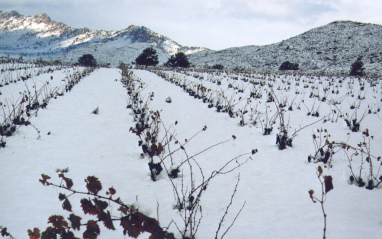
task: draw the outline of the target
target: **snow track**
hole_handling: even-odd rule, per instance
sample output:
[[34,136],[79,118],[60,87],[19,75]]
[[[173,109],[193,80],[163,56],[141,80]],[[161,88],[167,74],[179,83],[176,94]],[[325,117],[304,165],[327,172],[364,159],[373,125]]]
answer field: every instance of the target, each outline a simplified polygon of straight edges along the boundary
[[[155,183],[150,178],[147,157],[142,159],[137,136],[128,131],[134,124],[131,110],[126,109],[128,96],[120,81],[121,74],[119,69],[98,69],[80,81],[71,92],[51,100],[46,109],[40,109],[37,116],[31,119],[31,123],[40,131],[40,139],[34,127],[21,127],[12,137],[7,138],[7,146],[0,151],[0,226],[4,226],[16,238],[27,238],[27,229],[39,228],[45,230],[48,217],[55,214],[62,215],[67,218],[70,213],[62,210],[58,195],[62,190],[44,186],[38,181],[43,173],[52,177],[51,182],[60,183],[56,170],[70,168],[66,176],[73,179],[75,190],[86,191],[84,178],[94,175],[100,179],[104,190],[112,186],[117,190],[117,195],[125,204],[134,204],[140,211],[153,218],[158,218],[162,227],[167,227],[172,220],[182,227],[181,219],[173,207],[175,203],[172,185],[163,171]],[[229,201],[239,173],[241,179],[237,194],[223,227],[227,228],[245,201],[244,209],[225,238],[322,238],[323,218],[320,205],[311,203],[308,192],[311,188],[319,194],[321,189],[316,174],[316,165],[307,163],[306,157],[311,153],[311,129],[295,138],[292,148],[280,151],[275,144],[275,135],[263,136],[260,129],[253,126],[238,127],[238,118],[231,119],[227,114],[219,113],[191,97],[180,88],[147,71],[133,70],[134,74],[145,84],[141,96],[148,96],[154,91],[154,96],[149,105],[150,110],[159,110],[163,124],[174,131],[178,140],[184,142],[207,125],[207,130],[196,137],[186,146],[187,152],[191,155],[219,142],[229,139],[234,135],[238,138],[195,157],[206,175],[219,168],[231,158],[255,149],[260,150],[246,164],[233,173],[219,176],[210,184],[202,198],[203,219],[196,238],[214,238],[219,221]],[[331,174],[334,180],[334,190],[329,193],[325,206],[328,217],[327,238],[380,238],[382,229],[381,188],[371,191],[349,185],[343,178],[343,162],[335,161],[332,169],[324,169],[324,175]],[[101,226],[101,238],[124,238],[121,227],[115,222],[116,231],[110,231]],[[75,215],[83,216],[79,201],[83,196],[69,196]],[[336,125],[329,130],[335,134],[345,129]],[[113,215],[120,215],[115,205],[110,209]],[[176,227],[172,225],[169,230],[179,237]],[[180,162],[185,158],[174,158],[175,164]],[[172,103],[165,102],[168,97],[172,98]],[[91,113],[98,107],[99,114]],[[82,232],[75,235],[82,238]],[[60,76],[55,71],[54,78]],[[173,181],[181,182],[179,177]],[[190,175],[184,175],[186,181]]]

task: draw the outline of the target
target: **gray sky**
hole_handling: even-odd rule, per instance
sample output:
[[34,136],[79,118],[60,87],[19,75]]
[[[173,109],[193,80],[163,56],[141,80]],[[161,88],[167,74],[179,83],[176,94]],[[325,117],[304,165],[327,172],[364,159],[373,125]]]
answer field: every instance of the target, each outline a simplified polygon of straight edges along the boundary
[[155,32],[162,34],[184,46],[200,46],[218,50],[230,47],[250,45],[264,45],[279,42],[304,32],[312,28],[324,25],[336,20],[349,20],[370,23],[382,24],[382,0],[0,0],[0,9],[4,11],[15,10],[26,16],[44,12],[53,20],[60,21],[72,27],[78,28],[85,27],[95,30],[120,30],[132,25],[146,26]]

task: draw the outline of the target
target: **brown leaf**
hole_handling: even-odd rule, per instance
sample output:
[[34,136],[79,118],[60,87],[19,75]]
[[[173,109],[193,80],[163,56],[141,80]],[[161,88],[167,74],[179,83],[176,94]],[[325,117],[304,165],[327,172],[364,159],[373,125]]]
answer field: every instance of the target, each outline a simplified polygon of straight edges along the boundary
[[325,193],[327,193],[334,188],[332,180],[332,177],[330,176],[324,176],[325,189]]
[[45,185],[49,185],[50,184],[46,181],[51,178],[50,176],[43,174],[41,174],[42,178],[43,179],[39,179],[40,182],[45,186]]
[[86,199],[81,199],[81,206],[85,214],[96,215],[98,214],[98,212],[97,208],[93,205],[91,201]]
[[317,170],[319,174],[318,173],[318,177],[320,177],[322,175],[323,171],[322,167],[320,166],[319,165]]
[[93,193],[93,194],[97,195],[100,190],[102,190],[102,185],[100,181],[99,181],[97,177],[93,176],[88,176],[86,180],[84,181],[87,183],[86,186],[89,192]]
[[3,236],[1,237],[10,236],[10,233],[7,232],[7,228],[6,227],[1,230],[1,236]]
[[86,230],[83,234],[83,238],[96,239],[100,233],[100,229],[99,226],[96,221],[92,220],[89,220],[87,224]]
[[116,190],[112,187],[108,189],[110,190],[109,191],[111,195],[115,195],[116,194]]
[[158,143],[158,147],[157,151],[158,149],[158,154],[156,155],[160,155],[163,151],[163,147],[161,143]]
[[80,230],[81,222],[80,222],[82,218],[78,216],[77,216],[72,213],[72,215],[71,213],[68,219],[71,223],[71,227],[75,230]]
[[59,200],[62,201],[66,199],[66,195],[61,193],[59,193]]
[[64,177],[65,178],[63,178],[66,184],[66,186],[69,190],[73,185],[72,179]]
[[68,223],[66,221],[63,216],[59,215],[53,215],[48,218],[48,223],[51,223],[55,229],[60,229],[60,230],[68,227]]
[[105,201],[100,200],[96,198],[94,198],[95,206],[100,210],[98,211],[102,211],[108,207],[108,203]]
[[315,191],[311,189],[311,190],[308,191],[308,192],[310,196],[310,197],[315,204],[317,202],[315,201],[313,196],[314,192]]
[[111,230],[115,230],[115,228],[113,224],[113,222],[111,218],[111,215],[109,211],[108,210],[106,215],[105,213],[105,216],[103,220],[104,225],[107,229]]
[[34,228],[32,232],[29,228],[28,230],[28,234],[30,239],[39,239],[40,237],[40,230],[38,228]]
[[62,205],[63,209],[68,211],[71,212],[72,212],[72,207],[70,201],[66,198]]
[[126,215],[128,214],[128,208],[124,207],[125,206],[121,206],[118,208],[118,212],[119,211]]
[[130,216],[122,217],[121,220],[121,224],[119,224],[123,227],[124,231],[123,232],[125,236],[127,231],[128,236],[136,238],[142,233],[140,232],[142,232],[132,218],[132,215],[128,215]]

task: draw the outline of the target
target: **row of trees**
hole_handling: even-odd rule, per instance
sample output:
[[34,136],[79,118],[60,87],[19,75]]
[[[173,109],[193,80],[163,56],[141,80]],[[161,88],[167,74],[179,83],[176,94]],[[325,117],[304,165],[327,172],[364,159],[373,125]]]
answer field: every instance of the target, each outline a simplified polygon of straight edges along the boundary
[[[157,66],[159,62],[158,55],[155,49],[151,47],[147,47],[149,48],[144,49],[142,53],[134,60],[137,65],[151,66]],[[183,52],[179,52],[174,55],[173,54],[163,66],[176,67],[182,67],[186,68],[190,66],[190,62],[188,60],[187,56]],[[365,75],[362,59],[360,56],[351,66],[350,75],[355,76],[361,76]],[[97,66],[96,59],[90,54],[85,54],[78,59],[78,64],[80,65],[93,67]],[[279,70],[285,71],[286,70],[299,70],[299,64],[286,61],[280,65]],[[217,64],[212,67],[214,69],[224,69],[223,65]]]
[[[136,58],[135,63],[139,65],[152,66],[156,66],[159,62],[157,53],[155,49],[151,47],[144,49],[142,53]],[[190,66],[190,62],[189,62],[187,57],[183,52],[179,52],[174,55],[172,55],[164,65],[166,66],[175,67],[184,67],[186,68]]]

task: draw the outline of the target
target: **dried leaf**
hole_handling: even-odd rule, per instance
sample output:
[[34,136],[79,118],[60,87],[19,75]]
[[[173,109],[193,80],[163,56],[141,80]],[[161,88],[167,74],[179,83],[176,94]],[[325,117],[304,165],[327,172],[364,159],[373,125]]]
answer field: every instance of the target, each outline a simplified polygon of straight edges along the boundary
[[237,139],[236,138],[236,136],[234,135],[232,135],[233,140]]
[[121,206],[118,208],[118,212],[119,211],[126,215],[128,214],[128,211],[129,209],[125,207]]
[[60,229],[60,230],[68,227],[68,223],[67,222],[64,218],[63,216],[59,215],[53,215],[48,218],[48,223],[51,223],[55,229]]
[[81,199],[81,206],[85,214],[96,215],[98,214],[98,212],[97,208],[93,205],[91,201],[86,199]]
[[157,151],[158,149],[158,154],[156,155],[160,155],[163,151],[163,147],[161,143],[158,143],[158,147]]
[[30,239],[39,239],[40,237],[40,232],[38,228],[34,228],[32,232],[29,228],[28,230],[28,234]]
[[71,212],[72,212],[72,207],[70,201],[66,198],[62,205],[63,209],[68,211]]
[[50,177],[50,176],[43,174],[41,174],[41,175],[43,179],[39,179],[40,182],[45,186],[45,185],[49,185],[50,184],[46,181],[51,178]]
[[86,180],[84,181],[87,183],[86,186],[89,192],[93,193],[93,194],[97,195],[100,190],[102,190],[102,186],[100,181],[99,181],[97,177],[92,176],[88,176]]
[[61,193],[59,193],[59,200],[62,201],[66,199],[66,195]]
[[7,232],[7,228],[6,227],[1,230],[1,236],[3,236],[1,237],[10,236],[10,233]]
[[64,180],[66,184],[66,188],[70,189],[73,185],[73,183],[72,179],[65,177],[63,173],[62,173],[58,175],[60,176],[58,177],[60,177]]
[[96,239],[100,233],[100,229],[99,226],[96,221],[92,220],[89,220],[86,227],[86,231],[83,234],[83,238]]
[[79,230],[78,231],[80,230],[81,222],[80,222],[82,218],[78,216],[77,216],[72,213],[72,215],[71,213],[68,219],[71,223],[71,227],[75,230]]
[[318,172],[318,177],[320,177],[322,175],[323,171],[322,167],[320,166],[319,165],[317,170]]
[[108,207],[108,203],[105,201],[100,200],[96,198],[94,198],[95,206],[100,210],[98,211],[102,211]]
[[324,176],[325,189],[325,193],[327,193],[334,188],[332,180],[332,177],[330,176]]
[[107,211],[107,214],[105,214],[103,221],[105,227],[110,230],[115,230],[115,228],[113,224],[113,222],[111,218],[111,215],[109,211]]
[[109,192],[111,195],[115,195],[116,194],[116,190],[112,187],[110,189],[109,187]]
[[141,232],[137,226],[131,218],[131,215],[130,215],[122,218],[121,219],[121,224],[119,224],[123,227],[124,231],[123,230],[124,235],[126,235],[126,231],[129,237],[137,238],[141,233]]
[[314,194],[314,190],[310,189],[312,190],[309,190],[308,192],[310,196],[310,197],[315,204],[317,202],[315,201],[313,196]]

